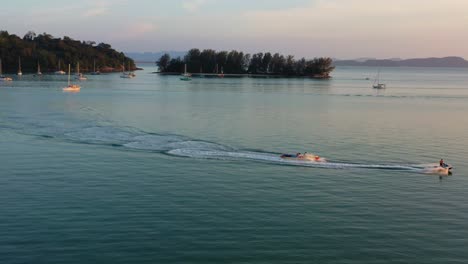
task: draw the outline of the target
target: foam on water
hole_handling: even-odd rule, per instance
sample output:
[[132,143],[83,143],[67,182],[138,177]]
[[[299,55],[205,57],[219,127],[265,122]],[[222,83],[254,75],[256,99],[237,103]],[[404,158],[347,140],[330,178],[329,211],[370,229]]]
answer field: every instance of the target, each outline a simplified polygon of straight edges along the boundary
[[333,160],[326,162],[304,161],[300,160],[282,159],[279,153],[272,153],[261,151],[238,150],[218,143],[192,139],[184,136],[171,134],[161,134],[149,133],[132,128],[108,125],[98,126],[76,127],[56,126],[48,124],[38,124],[27,129],[22,128],[25,133],[40,136],[43,138],[56,138],[69,141],[87,144],[97,144],[115,146],[122,146],[128,149],[162,153],[169,155],[183,157],[203,159],[234,160],[246,160],[281,165],[339,169],[370,169],[393,170],[409,171],[421,173],[428,173],[428,168],[432,168],[435,164],[418,164],[410,165],[388,164],[364,164]]
[[201,150],[193,149],[175,149],[166,152],[171,155],[195,158],[199,158],[220,159],[224,160],[229,159],[242,159],[266,162],[271,163],[295,166],[330,168],[342,169],[351,168],[379,169],[392,170],[421,171],[426,167],[407,165],[395,165],[373,164],[358,164],[343,162],[326,162],[304,161],[298,160],[282,159],[279,154],[260,152],[253,152],[240,150],[235,152],[227,151]]

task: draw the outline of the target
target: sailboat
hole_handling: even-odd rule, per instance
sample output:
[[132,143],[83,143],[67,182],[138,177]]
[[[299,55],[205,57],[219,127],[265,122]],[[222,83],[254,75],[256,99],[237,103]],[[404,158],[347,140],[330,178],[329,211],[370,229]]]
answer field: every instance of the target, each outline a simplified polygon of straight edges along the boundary
[[21,60],[19,56],[18,58],[18,70],[17,74],[18,76],[22,76],[21,65]]
[[122,74],[119,76],[122,78],[131,78],[135,77],[135,74],[131,72],[125,72],[125,65],[123,61],[122,68]]
[[59,58],[58,65],[58,71],[55,72],[55,74],[62,75],[66,74],[65,73],[65,72],[61,70],[61,61]]
[[187,73],[187,64],[184,64],[184,74],[182,74],[182,77],[181,75],[180,80],[187,81],[191,80],[191,74],[189,73]]
[[85,77],[81,72],[80,74],[80,70],[79,61],[77,64],[77,76],[75,78],[80,81],[88,80],[87,79],[86,75]]
[[132,78],[136,77],[136,74],[132,71],[130,65],[130,61],[128,64],[128,71],[129,69],[128,75],[132,76],[130,77]]
[[42,73],[40,67],[39,60],[37,63],[37,71],[36,75],[42,75]]
[[221,73],[217,75],[219,76],[217,77],[224,78],[224,74],[223,67],[221,67]]
[[380,70],[379,68],[377,75],[376,79],[375,79],[373,84],[373,88],[378,89],[382,89],[386,88],[386,84],[382,83],[380,83]]
[[100,75],[100,71],[98,71],[100,70],[96,71],[96,62],[97,61],[93,60],[93,73],[92,71],[91,75]]
[[71,84],[70,80],[71,70],[71,66],[69,63],[68,76],[68,86],[64,88],[63,87],[63,91],[70,92],[79,92],[81,87],[79,85],[75,84]]
[[12,81],[12,78],[11,77],[7,77],[2,74],[2,62],[0,58],[0,81]]

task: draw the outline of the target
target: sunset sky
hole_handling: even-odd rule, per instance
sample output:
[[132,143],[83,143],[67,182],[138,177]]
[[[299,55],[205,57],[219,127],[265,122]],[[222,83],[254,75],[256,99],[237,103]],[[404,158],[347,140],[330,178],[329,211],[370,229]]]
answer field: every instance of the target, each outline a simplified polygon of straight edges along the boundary
[[116,49],[124,51],[164,51],[168,50],[183,51],[193,47],[229,50],[234,49],[250,52],[269,51],[308,57],[319,56],[328,56],[336,58],[348,58],[367,57],[390,58],[397,57],[460,56],[468,58],[468,0],[277,0],[136,0],[92,0],[70,1],[47,0],[35,1],[18,0],[2,2],[2,14],[0,18],[0,29],[22,36],[30,29],[38,33],[46,32],[60,38],[65,35],[75,39],[109,43]]

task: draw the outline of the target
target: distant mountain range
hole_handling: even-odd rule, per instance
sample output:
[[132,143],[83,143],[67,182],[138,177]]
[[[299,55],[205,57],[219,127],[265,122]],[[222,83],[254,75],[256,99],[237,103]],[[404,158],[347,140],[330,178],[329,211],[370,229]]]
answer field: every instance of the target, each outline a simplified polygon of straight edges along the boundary
[[125,55],[131,58],[136,62],[156,62],[163,54],[167,53],[173,58],[181,57],[182,58],[186,55],[187,51],[162,51],[160,52],[125,52]]
[[362,66],[385,67],[468,67],[468,61],[460,57],[451,56],[453,57],[433,58],[426,58],[404,59],[373,59],[361,60],[363,59],[355,60],[335,60],[334,63],[335,66]]

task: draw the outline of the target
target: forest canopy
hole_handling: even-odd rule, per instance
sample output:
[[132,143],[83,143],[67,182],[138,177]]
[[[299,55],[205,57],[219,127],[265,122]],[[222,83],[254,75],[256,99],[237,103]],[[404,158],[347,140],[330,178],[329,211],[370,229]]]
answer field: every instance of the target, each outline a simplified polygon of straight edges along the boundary
[[156,63],[161,73],[182,73],[184,70],[184,65],[187,64],[187,71],[193,73],[215,73],[236,74],[257,74],[270,75],[315,77],[322,78],[328,78],[330,73],[334,70],[333,62],[331,58],[322,57],[309,60],[302,58],[297,60],[291,55],[285,56],[278,53],[273,54],[269,52],[263,53],[257,53],[252,55],[234,50],[230,51],[217,51],[210,49],[206,49],[202,51],[198,49],[190,49],[183,58],[171,58],[169,54],[164,54]]
[[[103,71],[121,71],[123,62],[127,68],[135,69],[135,64],[133,60],[125,56],[124,53],[116,51],[109,44],[103,43],[96,44],[94,41],[79,41],[66,36],[62,38],[54,38],[51,34],[44,33],[37,35],[33,30],[25,34],[23,38],[13,34],[10,35],[7,31],[0,31],[0,59],[2,60],[3,72],[10,73],[16,73],[18,69],[19,59],[21,60],[22,71],[25,73],[37,71],[37,65],[39,62],[42,72],[51,72],[61,70],[66,70],[68,64],[71,64],[74,69],[79,61],[80,71],[93,71],[95,61],[96,69]],[[61,65],[59,70],[59,61]]]

